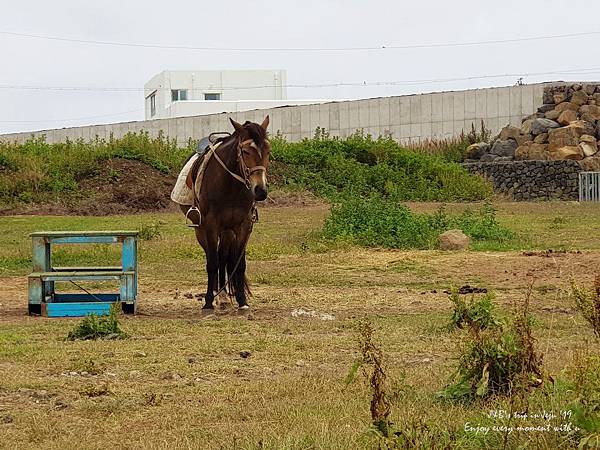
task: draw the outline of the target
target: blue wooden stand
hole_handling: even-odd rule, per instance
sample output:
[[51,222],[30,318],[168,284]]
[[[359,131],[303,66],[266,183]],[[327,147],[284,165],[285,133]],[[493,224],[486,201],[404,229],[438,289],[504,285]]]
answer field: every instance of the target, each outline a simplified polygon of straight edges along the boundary
[[[100,315],[108,314],[113,303],[121,303],[124,312],[134,314],[136,309],[137,287],[137,245],[138,231],[88,231],[86,232],[37,232],[31,234],[33,245],[33,271],[28,278],[29,314],[45,315],[49,317],[79,317],[94,313]],[[95,243],[121,243],[122,247],[121,267],[53,267],[51,258],[52,244],[92,244]],[[115,280],[120,282],[119,293],[94,294],[88,293],[68,294],[55,292],[55,281],[98,281],[100,280]]]

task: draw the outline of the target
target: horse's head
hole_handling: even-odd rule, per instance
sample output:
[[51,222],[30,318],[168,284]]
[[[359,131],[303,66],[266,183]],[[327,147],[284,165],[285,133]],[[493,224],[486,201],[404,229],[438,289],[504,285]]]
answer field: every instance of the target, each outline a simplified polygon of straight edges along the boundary
[[238,137],[238,150],[242,175],[246,180],[248,187],[257,201],[261,201],[266,199],[268,193],[267,176],[267,172],[271,147],[267,137],[267,129],[269,122],[269,116],[267,115],[261,124],[254,123],[246,121],[243,125],[230,118],[232,124]]

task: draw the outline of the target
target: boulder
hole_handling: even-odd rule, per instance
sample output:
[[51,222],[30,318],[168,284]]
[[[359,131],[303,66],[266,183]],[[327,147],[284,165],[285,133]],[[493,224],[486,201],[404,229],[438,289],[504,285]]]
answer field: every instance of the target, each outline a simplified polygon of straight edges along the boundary
[[446,231],[439,236],[439,248],[442,250],[464,250],[468,249],[470,242],[470,238],[464,234],[461,230],[457,229],[454,229]]
[[599,91],[593,94],[592,98],[596,101],[596,104],[600,104],[600,88]]
[[516,141],[512,139],[503,140],[497,139],[493,144],[490,153],[495,155],[502,156],[514,156],[515,151],[518,145]]
[[511,138],[516,140],[521,134],[521,129],[517,127],[509,125],[507,125],[500,131],[499,138],[501,140],[506,140],[510,138]]
[[525,135],[520,135],[513,139],[518,143],[516,144],[521,145],[527,142],[531,142],[533,140],[533,136],[529,134]]
[[531,127],[535,119],[527,119],[522,122],[521,130],[522,134],[524,134],[526,135],[531,133]]
[[554,148],[551,144],[549,147],[550,158],[554,160],[581,160],[584,156],[582,151],[579,146],[563,146]]
[[594,94],[596,90],[596,85],[594,84],[584,84],[583,87],[584,92],[590,96]]
[[578,145],[580,136],[587,134],[594,135],[594,127],[589,123],[581,120],[577,120],[564,127],[552,129],[549,130],[549,137],[548,139],[550,144],[554,144],[559,147],[562,146],[574,146]]
[[585,157],[594,156],[598,152],[597,141],[595,137],[590,135],[581,135],[579,145]]
[[542,113],[546,113],[554,109],[555,105],[554,103],[546,103],[539,107],[537,111]]
[[562,112],[566,110],[570,110],[577,111],[579,107],[579,106],[574,104],[566,101],[556,105],[555,110],[559,112]]
[[600,156],[594,156],[590,157],[587,157],[582,159],[579,163],[582,169],[582,170],[595,172],[596,171],[600,171]]
[[578,106],[584,105],[587,104],[589,97],[587,93],[582,90],[578,90],[573,93],[570,102]]
[[544,114],[544,117],[551,120],[555,120],[558,119],[561,113],[559,111],[552,109],[554,110],[549,111]]
[[548,133],[542,133],[535,137],[536,138],[532,141],[535,143],[544,144],[548,143]]
[[553,100],[555,104],[558,104],[566,101],[567,100],[567,96],[565,92],[559,92],[553,95]]
[[529,142],[518,147],[515,153],[515,160],[546,160],[550,157],[547,151],[547,145],[543,144],[533,143]]
[[531,134],[538,135],[547,132],[549,129],[558,128],[559,124],[552,120],[544,118],[538,118],[533,121],[531,128]]
[[591,122],[595,122],[600,120],[600,107],[596,105],[591,105],[587,104],[579,107],[579,112],[581,113],[582,119]]
[[576,112],[572,110],[566,110],[561,113],[560,114],[558,118],[558,123],[563,126],[569,125],[569,124],[574,121],[578,119],[577,112]]
[[466,157],[469,159],[480,159],[484,154],[489,152],[490,148],[490,144],[483,142],[475,143],[467,147],[466,152]]

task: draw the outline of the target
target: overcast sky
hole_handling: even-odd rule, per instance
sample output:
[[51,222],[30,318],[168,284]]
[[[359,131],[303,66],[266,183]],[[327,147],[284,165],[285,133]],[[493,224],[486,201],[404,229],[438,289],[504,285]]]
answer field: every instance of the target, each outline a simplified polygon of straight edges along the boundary
[[[156,73],[167,70],[287,69],[289,84],[310,84],[366,81],[366,86],[313,88],[288,88],[288,99],[324,98],[329,99],[358,98],[516,84],[518,76],[383,86],[368,86],[372,82],[478,77],[502,74],[523,74],[525,82],[600,79],[600,64],[597,60],[600,38],[600,2],[588,0],[473,1],[465,0],[376,1],[332,0],[276,1],[253,0],[201,1],[105,0],[92,2],[77,0],[3,0],[0,16],[0,31],[90,40],[182,46],[265,48],[296,48],[406,46],[425,44],[474,42],[593,32],[598,34],[573,37],[472,46],[332,52],[241,52],[138,48],[55,41],[0,34],[0,133],[143,119],[143,92],[24,90],[14,86],[52,87],[139,88]],[[570,71],[572,72],[528,76],[524,74]]]

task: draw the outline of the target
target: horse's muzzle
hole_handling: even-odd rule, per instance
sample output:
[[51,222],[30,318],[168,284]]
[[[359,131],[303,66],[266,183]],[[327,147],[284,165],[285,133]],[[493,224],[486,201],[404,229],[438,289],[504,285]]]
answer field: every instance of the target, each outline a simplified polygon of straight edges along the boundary
[[267,189],[259,185],[256,185],[253,191],[255,201],[262,201],[266,199],[268,193]]

